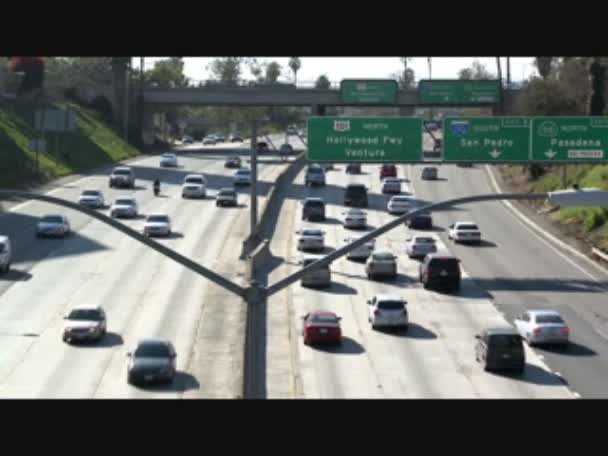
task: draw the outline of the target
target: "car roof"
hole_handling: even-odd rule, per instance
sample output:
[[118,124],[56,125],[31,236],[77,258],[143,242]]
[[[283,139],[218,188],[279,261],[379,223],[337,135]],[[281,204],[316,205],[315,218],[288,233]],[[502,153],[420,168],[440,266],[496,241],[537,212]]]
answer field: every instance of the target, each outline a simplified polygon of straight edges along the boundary
[[70,311],[77,310],[99,310],[97,311],[103,310],[101,306],[99,305],[85,304],[81,304],[83,305],[78,305],[73,307]]
[[163,217],[169,217],[169,215],[165,213],[151,213],[147,215],[148,219],[150,217],[160,216]]
[[316,310],[308,313],[310,314],[309,315],[329,315],[336,316],[337,318],[337,314],[334,312],[327,310]]
[[129,195],[118,195],[120,196],[116,196],[115,201],[123,199],[127,199],[136,201],[136,200],[135,196]]
[[367,187],[362,183],[351,183],[346,186],[346,188],[352,187],[351,188]]
[[527,312],[531,315],[537,316],[538,315],[554,315],[561,316],[561,315],[558,311],[554,310],[547,310],[538,309],[534,310],[528,310]]
[[300,231],[305,232],[303,231],[310,232],[318,232],[319,234],[323,234],[322,230],[318,228],[314,227],[305,227]]
[[487,328],[483,331],[489,335],[519,335],[519,333],[514,328],[510,327],[495,327],[491,328]]
[[384,293],[380,294],[376,294],[375,297],[378,302],[378,300],[387,301],[403,301],[404,299],[399,294],[393,293]]
[[472,224],[477,225],[477,223],[473,221],[458,221],[454,223],[455,225],[458,224]]
[[101,190],[100,189],[90,188],[86,188],[81,191],[83,192],[90,191],[101,192]]
[[229,187],[223,187],[225,188],[221,188],[220,187],[219,192],[231,192],[236,193],[236,192],[233,188]]
[[201,174],[189,174],[185,176],[184,179],[191,177],[205,177]]
[[457,260],[459,259],[455,256],[451,254],[447,253],[432,253],[427,255],[427,258],[432,259],[436,258],[451,259]]
[[307,197],[304,202],[309,201],[317,201],[324,202],[322,198],[318,197]]
[[56,213],[52,213],[50,214],[46,214],[42,216],[42,218],[51,217],[59,217],[63,218],[66,217],[62,214]]
[[162,344],[167,345],[171,342],[168,339],[160,337],[143,337],[145,338],[140,338],[137,342],[137,346],[141,345],[142,344]]
[[132,168],[127,166],[118,166],[113,169],[115,170],[132,170]]

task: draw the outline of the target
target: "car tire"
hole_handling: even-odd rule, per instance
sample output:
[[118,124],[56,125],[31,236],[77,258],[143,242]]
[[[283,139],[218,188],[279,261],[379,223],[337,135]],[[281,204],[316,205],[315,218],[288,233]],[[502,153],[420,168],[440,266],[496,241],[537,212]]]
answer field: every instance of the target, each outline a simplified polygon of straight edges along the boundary
[[488,362],[485,362],[483,367],[486,372],[490,371],[490,368],[488,364],[486,363]]
[[372,322],[371,329],[375,331],[379,330],[378,329],[378,326],[373,324]]
[[368,273],[367,272],[367,276],[368,280],[372,280],[372,274]]
[[409,329],[409,324],[407,324],[402,327],[402,331],[405,333],[407,333]]
[[515,373],[519,375],[523,374],[525,369],[525,367],[523,366],[521,367],[520,367],[516,369],[515,368]]
[[68,337],[64,335],[62,337],[63,342],[67,343],[68,341]]
[[428,282],[422,281],[423,287],[425,289],[429,289],[429,285]]

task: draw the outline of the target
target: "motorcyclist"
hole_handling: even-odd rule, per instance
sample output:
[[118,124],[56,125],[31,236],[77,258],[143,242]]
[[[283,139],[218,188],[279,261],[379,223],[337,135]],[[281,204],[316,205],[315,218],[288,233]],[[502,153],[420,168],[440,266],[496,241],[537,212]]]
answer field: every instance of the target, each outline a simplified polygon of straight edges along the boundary
[[154,179],[153,185],[153,189],[156,196],[160,191],[160,181],[158,177]]

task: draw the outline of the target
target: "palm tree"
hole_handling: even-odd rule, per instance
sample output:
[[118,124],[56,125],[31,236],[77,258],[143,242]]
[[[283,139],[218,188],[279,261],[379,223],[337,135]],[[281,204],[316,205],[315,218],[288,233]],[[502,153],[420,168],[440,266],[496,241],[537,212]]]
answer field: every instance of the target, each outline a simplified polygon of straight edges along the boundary
[[553,57],[535,57],[535,64],[542,78],[546,80],[549,76],[551,69]]
[[294,85],[297,85],[297,73],[298,71],[301,67],[301,62],[299,58],[297,57],[291,57],[288,64],[294,74]]
[[591,94],[589,106],[589,116],[602,116],[604,113],[605,103],[604,98],[605,76],[605,67],[602,63],[601,58],[597,57],[594,57],[589,69],[591,80],[592,93]]

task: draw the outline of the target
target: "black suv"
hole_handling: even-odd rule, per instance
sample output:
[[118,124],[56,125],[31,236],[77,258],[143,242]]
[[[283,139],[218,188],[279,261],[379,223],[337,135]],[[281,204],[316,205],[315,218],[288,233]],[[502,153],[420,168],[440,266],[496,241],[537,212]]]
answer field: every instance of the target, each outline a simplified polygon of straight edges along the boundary
[[431,214],[427,213],[421,213],[416,215],[415,215],[408,219],[405,223],[409,228],[420,230],[425,230],[433,228],[433,223]]
[[425,289],[428,288],[439,288],[457,291],[460,287],[461,276],[460,265],[460,260],[453,256],[449,255],[435,253],[426,255],[419,267],[419,278]]
[[361,172],[361,164],[359,163],[351,163],[347,164],[345,171],[348,174],[360,174]]
[[368,207],[368,200],[367,189],[365,185],[361,184],[348,184],[345,191],[344,198],[344,206],[363,207]]
[[325,220],[325,205],[324,201],[320,198],[306,198],[303,204],[302,220]]
[[497,369],[505,369],[514,370],[519,373],[523,373],[525,366],[525,354],[522,339],[516,330],[507,326],[506,328],[491,328],[483,330],[481,334],[476,335],[477,343],[475,348],[476,358],[477,361],[483,363],[485,370]]

